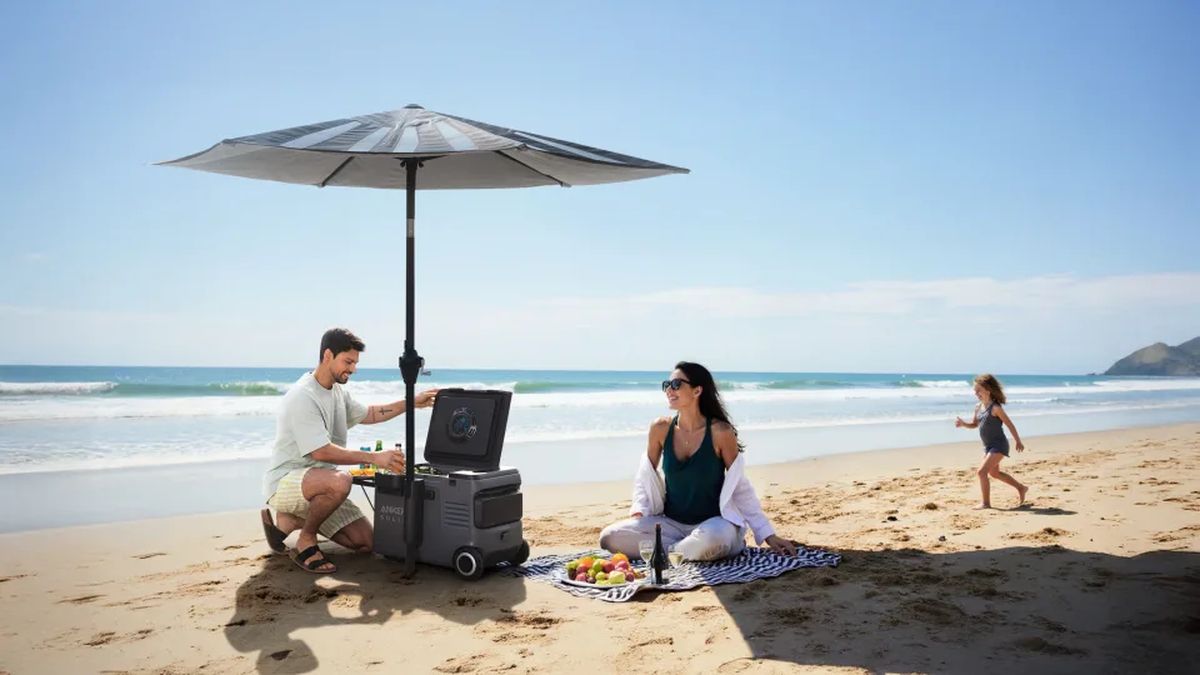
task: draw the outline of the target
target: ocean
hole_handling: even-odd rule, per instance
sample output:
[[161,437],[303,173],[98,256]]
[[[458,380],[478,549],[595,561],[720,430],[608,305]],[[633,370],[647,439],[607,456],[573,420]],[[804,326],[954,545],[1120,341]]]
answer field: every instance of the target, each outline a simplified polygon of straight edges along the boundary
[[[302,368],[227,368],[0,366],[0,474],[166,466],[241,460],[267,460],[274,432],[274,416],[282,394],[306,370]],[[968,416],[974,404],[970,374],[898,374],[716,372],[716,379],[753,462],[772,462],[841,452],[972,439],[974,432],[953,429],[955,415]],[[431,386],[500,389],[514,391],[503,463],[521,468],[526,482],[549,483],[629,477],[652,418],[668,413],[659,384],[666,372],[621,371],[437,370],[418,381],[418,390]],[[1023,436],[1200,420],[1200,378],[1135,378],[1069,375],[1000,375],[1010,399],[1007,407]],[[399,370],[360,369],[347,385],[354,396],[368,405],[404,398]],[[358,448],[382,440],[388,448],[404,438],[403,420],[351,429],[349,445]],[[427,410],[417,412],[418,455],[422,447],[429,417]],[[563,451],[585,444],[592,456],[582,463]],[[765,444],[756,452],[756,439],[768,436],[792,440]]]

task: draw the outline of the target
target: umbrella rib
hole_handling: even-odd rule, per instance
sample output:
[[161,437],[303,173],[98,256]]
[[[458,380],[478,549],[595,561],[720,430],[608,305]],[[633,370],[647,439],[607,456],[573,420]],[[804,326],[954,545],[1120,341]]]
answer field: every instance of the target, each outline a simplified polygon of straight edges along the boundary
[[556,182],[562,187],[571,187],[570,185],[560,180],[549,174],[543,172],[518,159],[507,154],[503,151],[497,151],[497,154],[510,160],[540,175]]
[[331,173],[324,179],[317,184],[317,186],[323,188],[354,159],[353,155],[344,161]]

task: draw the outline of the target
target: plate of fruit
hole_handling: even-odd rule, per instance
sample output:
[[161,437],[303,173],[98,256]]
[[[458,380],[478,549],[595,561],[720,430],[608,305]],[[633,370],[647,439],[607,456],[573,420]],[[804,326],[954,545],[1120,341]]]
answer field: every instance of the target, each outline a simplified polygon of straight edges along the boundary
[[644,582],[647,574],[634,568],[627,556],[620,552],[607,559],[597,556],[586,556],[568,562],[560,571],[560,580],[571,585],[589,587],[619,586]]

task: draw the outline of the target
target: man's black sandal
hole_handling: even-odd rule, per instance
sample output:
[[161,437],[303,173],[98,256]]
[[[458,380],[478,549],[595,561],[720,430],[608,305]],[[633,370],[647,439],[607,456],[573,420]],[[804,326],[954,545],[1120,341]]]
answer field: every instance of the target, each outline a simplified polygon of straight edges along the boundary
[[261,510],[261,514],[265,536],[269,546],[272,550],[278,553],[284,553],[287,549],[284,543],[286,536],[274,523],[269,509],[265,508]]
[[[325,557],[317,545],[314,545],[302,551],[296,552],[292,559],[298,567],[308,572],[316,574],[328,574],[338,571],[335,565]],[[318,569],[325,565],[329,565],[333,569]]]

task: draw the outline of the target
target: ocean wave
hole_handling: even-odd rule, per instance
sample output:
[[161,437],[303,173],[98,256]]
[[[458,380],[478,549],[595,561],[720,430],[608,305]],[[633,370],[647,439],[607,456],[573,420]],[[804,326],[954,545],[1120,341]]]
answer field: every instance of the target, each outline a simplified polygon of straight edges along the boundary
[[0,422],[64,421],[69,420],[109,420],[174,417],[230,417],[275,415],[281,400],[273,396],[202,396],[204,397],[142,398],[69,397],[55,398],[23,399],[16,398],[0,401]]
[[659,387],[657,383],[631,381],[627,382],[571,381],[534,381],[516,381],[500,388],[519,393],[531,393],[581,391],[599,391],[629,389],[655,389]]
[[1097,380],[1093,386],[1109,391],[1115,392],[1120,391],[1169,391],[1195,389],[1200,389],[1200,378],[1167,378]]
[[91,456],[87,457],[57,456],[28,461],[17,460],[0,463],[0,475],[42,473],[47,472],[118,469],[127,469],[164,466],[177,466],[235,461],[254,460],[263,461],[265,443],[259,446],[214,452],[185,452],[172,455],[157,451],[146,451],[120,456]]
[[843,387],[854,387],[852,383],[836,380],[812,379],[780,379],[776,380],[769,380],[761,382],[753,381],[748,382],[744,381],[718,382],[719,388],[723,390],[792,390],[825,389]]
[[291,383],[265,382],[233,382],[193,384],[125,383],[104,381],[100,382],[0,382],[0,396],[94,396],[117,397],[165,397],[208,396],[276,396],[285,393]]
[[[13,421],[84,419],[122,419],[148,417],[258,416],[275,415],[282,395],[291,384],[264,380],[166,387],[171,395],[155,394],[162,385],[104,382],[0,383],[0,422]],[[964,381],[929,379],[910,382],[954,383],[929,386],[894,386],[882,382],[855,384],[811,378],[769,380],[765,378],[723,390],[723,397],[735,415],[745,406],[784,410],[795,405],[798,414],[819,409],[935,409],[952,405],[973,406],[976,401]],[[659,413],[665,399],[658,387],[611,384],[609,389],[591,390],[584,386],[577,390],[556,389],[556,381],[525,388],[520,380],[507,382],[420,382],[419,387],[515,390],[512,415],[580,415],[621,416],[627,407]],[[1007,386],[1006,390],[1013,405],[1048,405],[1057,408],[1088,408],[1112,402],[1183,400],[1194,401],[1200,396],[1200,378],[1162,379],[1145,378],[1124,380],[1079,381],[1070,385]],[[358,401],[370,405],[404,399],[404,383],[397,380],[351,380],[347,388]]]
[[111,391],[119,385],[113,382],[0,382],[0,396],[68,396],[101,394]]
[[945,389],[962,389],[970,387],[970,382],[965,380],[915,380],[906,379],[892,382],[892,384],[899,387],[916,388]]
[[[953,426],[953,416],[942,413],[921,412],[917,413],[890,413],[868,416],[833,416],[808,419],[760,420],[748,420],[738,424],[739,431],[772,430],[849,427],[862,426],[868,427],[882,425],[939,422]],[[1188,408],[1200,406],[1200,401],[1169,401],[1156,403],[1130,403],[1106,402],[1094,406],[1074,408],[1057,408],[1041,407],[1023,408],[1018,414],[1022,417],[1050,417],[1107,413],[1156,411]]]

